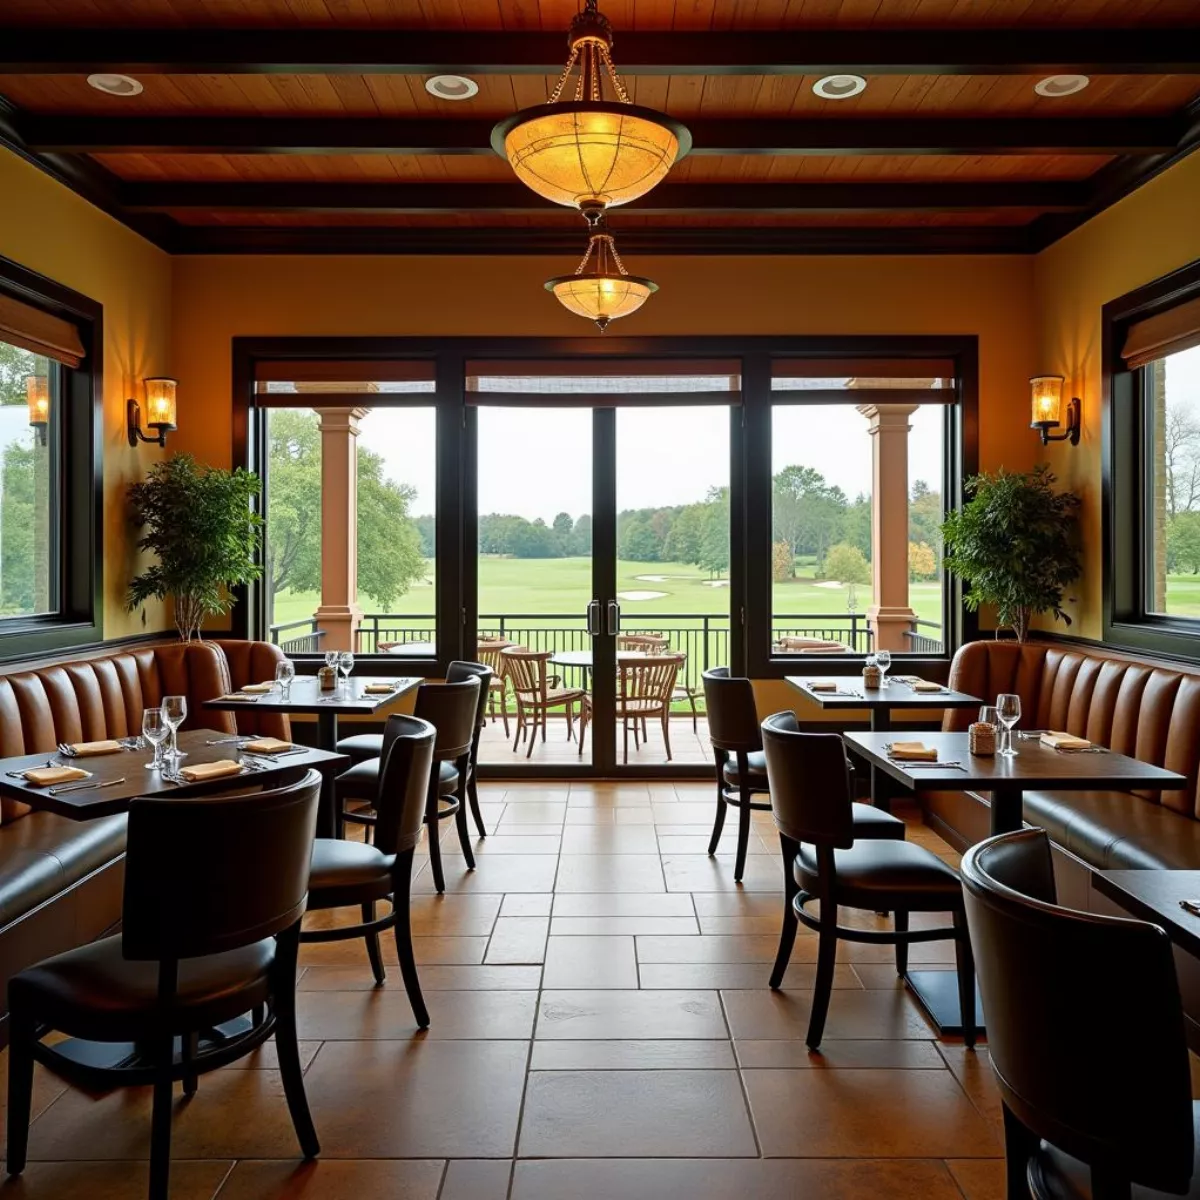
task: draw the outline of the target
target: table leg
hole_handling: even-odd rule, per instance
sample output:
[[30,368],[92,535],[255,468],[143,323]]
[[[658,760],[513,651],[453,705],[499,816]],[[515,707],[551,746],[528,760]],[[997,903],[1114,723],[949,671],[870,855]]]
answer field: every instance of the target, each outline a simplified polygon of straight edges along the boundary
[[[871,801],[874,806],[886,812],[891,812],[891,794],[890,781],[884,772],[873,765],[870,770],[870,785]],[[890,710],[883,708],[875,708],[870,711],[870,727],[872,732],[887,732],[891,727],[891,719]]]
[[[334,786],[335,770],[325,766],[321,771],[322,783],[318,814],[316,836],[326,838],[336,837],[335,805],[336,801]],[[318,749],[335,752],[338,736],[337,712],[322,711],[317,714],[317,735]]]

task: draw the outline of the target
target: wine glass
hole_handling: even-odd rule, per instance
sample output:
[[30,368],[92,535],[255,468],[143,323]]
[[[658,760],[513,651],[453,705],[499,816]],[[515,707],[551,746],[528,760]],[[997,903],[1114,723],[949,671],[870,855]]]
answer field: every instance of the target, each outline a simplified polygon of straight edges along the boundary
[[978,722],[984,724],[999,728],[1000,724],[999,715],[995,706],[983,705],[979,711]]
[[892,656],[890,650],[884,649],[880,649],[875,651],[875,662],[882,674],[881,686],[886,687],[888,682],[886,676],[892,661]]
[[344,677],[346,682],[344,686],[348,687],[348,680],[353,669],[354,663],[354,656],[352,652],[348,651],[343,651],[337,657],[337,667]]
[[1021,704],[1020,697],[1015,694],[1001,694],[997,696],[996,706],[997,714],[1004,729],[1004,743],[999,753],[1006,757],[1016,756],[1018,752],[1014,749],[1012,730],[1019,720],[1021,715]]
[[329,667],[336,671],[338,666],[339,656],[339,651],[334,650],[330,651],[326,651],[324,655],[324,662],[325,666]]
[[162,708],[164,718],[170,729],[171,740],[168,756],[172,761],[177,762],[187,755],[180,752],[178,746],[178,729],[185,719],[187,714],[187,704],[186,697],[181,695],[172,695],[163,697]]
[[285,659],[277,664],[275,672],[275,681],[285,700],[290,696],[290,688],[295,676],[295,667],[290,659]]
[[156,770],[163,766],[162,745],[171,734],[162,707],[144,708],[142,722],[142,734],[155,750],[152,760],[145,764],[146,768]]

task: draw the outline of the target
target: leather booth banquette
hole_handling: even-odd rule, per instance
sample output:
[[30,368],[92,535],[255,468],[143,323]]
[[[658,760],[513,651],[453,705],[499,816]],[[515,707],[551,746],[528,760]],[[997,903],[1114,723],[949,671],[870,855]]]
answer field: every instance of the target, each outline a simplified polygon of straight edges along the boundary
[[[252,712],[233,714],[204,710],[203,702],[246,683],[271,678],[282,653],[274,644],[240,641],[203,641],[187,645],[172,643],[0,676],[0,757],[53,752],[57,744],[133,735],[140,732],[142,709],[158,705],[164,695],[181,694],[187,696],[189,713],[185,726],[289,736],[287,716]],[[126,823],[123,815],[82,822],[32,810],[20,802],[0,797],[0,1031],[0,1046],[7,1041],[7,984],[12,975],[35,961],[97,938],[120,920]]]

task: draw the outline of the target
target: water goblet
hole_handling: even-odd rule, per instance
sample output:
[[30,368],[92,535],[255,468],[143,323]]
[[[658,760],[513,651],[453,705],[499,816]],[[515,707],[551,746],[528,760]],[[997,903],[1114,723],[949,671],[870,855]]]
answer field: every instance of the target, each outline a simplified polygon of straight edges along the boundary
[[998,753],[1006,757],[1015,757],[1018,753],[1013,745],[1013,737],[1012,730],[1019,720],[1021,715],[1021,704],[1020,697],[1015,694],[1001,694],[997,697],[996,708],[999,719],[1004,728],[1003,746]]
[[354,663],[354,656],[352,652],[348,651],[343,651],[338,655],[337,662],[337,667],[344,677],[345,682],[344,687],[348,689],[348,680],[353,669]]
[[285,659],[277,664],[275,671],[275,681],[284,699],[289,698],[291,686],[295,676],[295,667],[290,659]]
[[161,707],[144,708],[142,722],[142,734],[154,749],[153,759],[145,764],[146,769],[157,770],[163,766],[162,745],[170,735],[170,730]]
[[875,652],[875,661],[882,675],[881,686],[884,687],[888,686],[886,677],[892,661],[892,656],[890,650],[884,649],[880,649]]
[[180,695],[163,696],[162,709],[165,720],[170,729],[170,747],[166,755],[171,761],[176,762],[187,756],[178,749],[178,729],[187,716],[187,701],[185,696]]

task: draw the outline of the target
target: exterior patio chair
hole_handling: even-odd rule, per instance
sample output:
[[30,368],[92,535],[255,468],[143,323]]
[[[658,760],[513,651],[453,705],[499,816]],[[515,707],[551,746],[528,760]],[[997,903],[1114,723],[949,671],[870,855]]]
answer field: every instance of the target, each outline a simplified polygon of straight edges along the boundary
[[[531,756],[539,725],[544,743],[546,739],[547,714],[553,709],[565,709],[568,741],[574,737],[574,712],[576,703],[582,705],[586,693],[583,689],[553,686],[548,664],[553,652],[531,650],[519,647],[510,647],[499,652],[503,667],[511,684],[516,705],[517,728],[513,748],[516,753],[523,737],[527,737],[527,758]],[[552,681],[557,684],[557,675]]]

